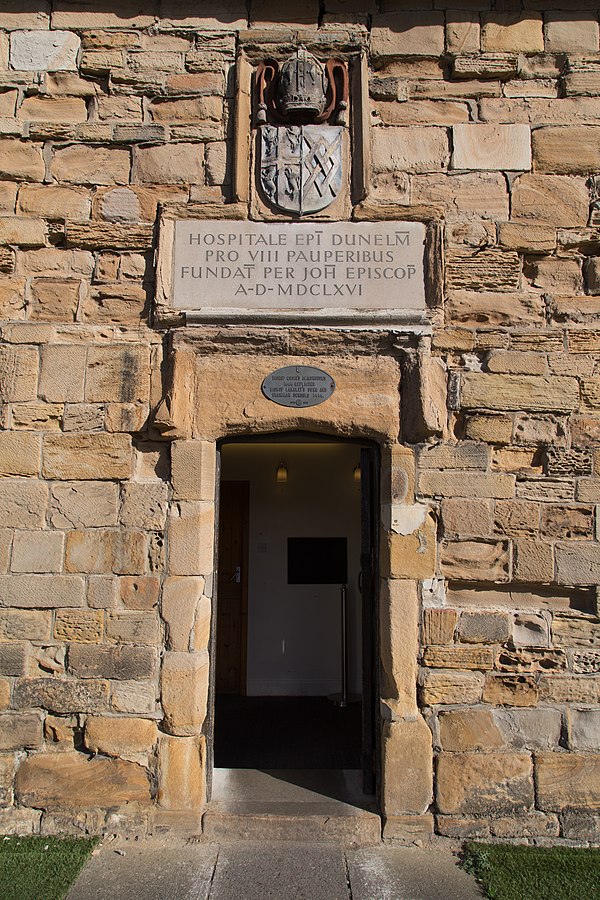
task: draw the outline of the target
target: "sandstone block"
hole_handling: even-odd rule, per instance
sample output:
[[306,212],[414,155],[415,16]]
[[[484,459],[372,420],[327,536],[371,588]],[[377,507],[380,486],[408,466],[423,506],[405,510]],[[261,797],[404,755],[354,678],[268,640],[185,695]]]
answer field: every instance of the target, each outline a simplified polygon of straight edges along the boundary
[[491,648],[478,648],[455,646],[429,646],[424,650],[423,665],[438,668],[447,668],[463,670],[490,670],[493,666],[493,652]]
[[[91,222],[85,221],[81,222],[67,221],[65,228],[67,246],[95,250],[110,248],[116,250],[147,250],[151,248],[153,239],[152,227],[146,224],[130,223],[126,225],[122,223]],[[112,289],[118,293],[121,289],[123,301],[127,298],[127,291],[125,286],[120,287],[113,284]]]
[[549,126],[533,130],[532,141],[534,168],[536,172],[559,174],[590,174],[600,169],[600,127],[583,125],[571,125],[567,126]]
[[65,568],[66,572],[77,572],[97,574],[111,573],[113,566],[113,556],[114,532],[97,529],[75,530],[68,532],[66,545]]
[[204,595],[198,601],[194,623],[193,638],[191,649],[199,651],[208,649],[210,638],[211,628],[212,606],[211,599]]
[[554,749],[559,746],[561,738],[561,714],[559,710],[539,708],[540,709],[494,709],[493,714],[496,725],[506,744],[518,750],[525,750]]
[[12,641],[5,643],[0,643],[0,675],[13,676],[21,676],[26,674],[27,669],[29,645],[22,641]]
[[212,442],[204,441],[176,441],[172,444],[171,451],[172,477],[175,499],[213,501],[215,496],[215,475],[216,455],[215,446]]
[[132,483],[123,486],[120,520],[123,525],[130,527],[136,527],[146,530],[160,530],[164,528],[168,504],[166,484],[160,482],[148,484]]
[[594,584],[600,580],[600,544],[590,543],[579,541],[575,543],[557,543],[555,548],[556,560],[556,579],[558,584],[577,585]]
[[129,180],[130,164],[130,155],[128,150],[105,147],[88,147],[81,145],[74,145],[55,150],[50,169],[52,175],[57,181],[85,185],[98,185],[127,184]]
[[596,751],[600,750],[600,710],[584,709],[567,709],[567,720],[569,748],[573,750]]
[[120,598],[123,605],[128,609],[147,610],[155,608],[158,604],[158,600],[160,588],[160,579],[154,576],[126,576],[119,579]]
[[442,13],[438,11],[415,13],[408,12],[398,13],[390,13],[374,16],[371,34],[371,52],[376,57],[387,57],[423,55],[428,56],[440,56],[444,51],[444,18]]
[[98,347],[89,347],[85,399],[89,402],[103,402],[107,401],[130,402],[147,399],[149,392],[149,349],[141,345],[130,344],[126,345],[110,345]]
[[74,529],[89,528],[117,525],[118,486],[107,482],[89,482],[68,482],[52,484],[50,494],[50,521],[54,528]]
[[445,128],[437,127],[423,126],[414,128],[388,128],[375,130],[373,134],[373,167],[375,174],[390,171],[403,171],[419,173],[436,172],[446,168],[448,160],[448,141]]
[[517,647],[548,647],[550,642],[549,625],[549,621],[548,616],[541,613],[537,614],[531,613],[517,613],[514,618],[512,630],[512,643]]
[[516,545],[516,555],[513,576],[514,580],[535,583],[551,583],[554,579],[554,558],[552,545],[538,541],[517,540]]
[[500,170],[529,170],[531,166],[531,139],[530,130],[527,125],[503,125],[459,124],[453,126],[453,151],[451,163],[451,169]]
[[115,574],[126,575],[144,575],[147,570],[150,550],[149,545],[149,536],[144,532],[130,530],[126,531],[119,531],[114,534],[112,567]]
[[507,613],[475,612],[461,612],[458,628],[458,635],[460,640],[469,643],[504,643],[510,637],[510,621]]
[[583,647],[587,648],[594,647],[600,648],[600,620],[596,615],[574,614],[563,613],[554,615],[552,625],[552,632],[553,640],[556,645],[570,647]]
[[499,375],[476,373],[466,373],[461,379],[461,405],[465,408],[484,408],[492,410],[534,410],[566,411],[577,410],[579,403],[579,393],[577,381],[573,378],[557,376],[553,378],[540,376]]
[[388,536],[383,553],[382,566],[389,568],[390,578],[415,579],[431,577],[435,573],[437,544],[434,519],[428,514],[423,523],[412,533],[406,535],[393,533]]
[[84,99],[78,98],[58,98],[38,96],[25,97],[18,110],[17,118],[21,120],[41,122],[54,122],[75,124],[87,122],[87,107]]
[[422,640],[424,645],[431,645],[448,644],[453,641],[455,628],[458,620],[458,614],[456,610],[452,609],[425,609],[423,612],[423,617]]
[[465,442],[454,445],[439,444],[435,445],[427,445],[421,449],[418,455],[418,463],[421,468],[449,469],[487,469],[489,462],[489,448],[483,444]]
[[492,13],[484,15],[482,31],[482,47],[484,51],[544,52],[543,21],[542,13],[529,11],[522,14],[516,13]]
[[25,479],[1,479],[0,484],[0,507],[3,511],[3,526],[11,528],[43,528],[47,504],[47,487],[43,483]]
[[103,625],[103,614],[101,610],[59,610],[56,615],[54,630],[54,639],[70,642],[97,643],[102,639]]
[[422,495],[444,497],[505,498],[511,498],[514,493],[515,475],[484,473],[468,471],[442,472],[433,471],[420,472],[418,483],[418,490]]
[[[419,607],[416,583],[408,580],[388,580],[382,583],[382,594],[380,604],[380,647],[382,674],[381,692],[386,704],[396,717],[409,716],[416,714],[416,693],[418,645],[418,611]],[[204,601],[205,635],[208,630],[208,604]]]
[[150,183],[162,185],[175,184],[202,184],[204,180],[204,163],[201,145],[190,143],[172,143],[168,145],[149,147],[134,147],[132,178],[133,183]]
[[439,718],[440,740],[444,751],[460,752],[481,750],[485,751],[498,749],[503,747],[505,743],[504,739],[495,722],[491,710],[481,708],[473,709],[440,711]]
[[159,643],[160,631],[158,617],[155,613],[144,611],[111,611],[106,613],[106,634],[108,640],[120,643],[155,646]]
[[447,704],[472,704],[480,702],[482,695],[484,680],[483,674],[476,672],[463,673],[457,672],[447,672],[425,671],[422,676],[420,695],[422,704],[426,705]]
[[213,571],[214,541],[214,504],[202,501],[185,501],[173,506],[167,523],[168,545],[168,563],[170,575],[207,575]]
[[97,480],[126,479],[130,477],[132,460],[131,447],[131,436],[123,434],[91,434],[87,435],[47,435],[44,440],[43,453],[43,475],[48,478],[63,480]]
[[40,746],[43,738],[41,716],[36,712],[5,712],[0,715],[0,751],[34,749]]
[[24,608],[39,608],[44,609],[64,607],[78,607],[83,605],[84,585],[83,578],[66,575],[34,575],[20,575],[0,576],[0,606],[6,606]]
[[44,71],[77,70],[77,55],[80,45],[80,39],[74,32],[55,30],[50,31],[28,30],[12,32],[10,38],[10,64],[13,69],[23,71]]
[[46,531],[23,531],[15,531],[11,563],[11,571],[18,573],[46,573],[61,572],[62,566],[64,543],[64,534],[60,532]]
[[46,241],[46,224],[42,219],[32,218],[24,218],[16,216],[4,216],[0,218],[0,243],[4,244],[17,245],[24,247],[43,247]]
[[495,506],[494,528],[498,532],[509,535],[518,534],[536,534],[539,529],[540,512],[537,504],[524,501],[515,501],[498,501]]
[[589,675],[542,675],[539,682],[540,700],[549,703],[578,703],[596,705],[600,704],[600,677]]
[[533,808],[534,798],[531,756],[525,753],[460,753],[454,754],[443,753],[438,760],[438,776],[436,788],[436,797],[439,810],[442,814],[493,815],[518,813]]
[[26,809],[22,808],[9,807],[5,809],[0,809],[0,829],[4,835],[18,835],[39,834],[40,830],[40,823],[42,814],[41,810]]
[[596,53],[599,48],[599,33],[598,22],[590,13],[573,10],[567,11],[549,11],[546,15],[545,35],[547,52]]
[[42,805],[45,809],[60,808],[74,809],[90,807],[106,808],[131,803],[146,805],[150,804],[150,792],[147,773],[141,766],[121,760],[107,759],[99,756],[89,759],[84,753],[38,754],[24,761],[18,771],[15,785],[16,795],[20,803],[26,806]]
[[147,719],[114,717],[88,716],[85,724],[84,741],[86,748],[92,752],[125,759],[149,754],[158,738],[158,730],[155,722]]
[[89,607],[93,609],[106,609],[116,607],[118,596],[118,588],[117,579],[111,576],[99,575],[91,575],[88,579],[88,585],[87,602]]
[[452,10],[447,13],[446,20],[446,41],[448,53],[452,54],[471,53],[478,53],[480,49],[480,26],[478,14],[469,10]]
[[11,180],[41,182],[45,174],[45,167],[40,144],[22,142],[19,140],[3,137],[0,141],[0,178]]
[[59,715],[89,712],[97,713],[106,709],[108,700],[108,684],[104,681],[93,680],[79,681],[71,679],[49,678],[26,678],[20,680],[15,684],[13,696],[14,706],[18,709],[28,709],[32,707],[41,707]]
[[0,432],[0,475],[37,475],[39,471],[40,453],[40,436],[30,433],[8,432]]
[[468,416],[465,426],[465,434],[468,439],[485,441],[495,444],[505,444],[510,443],[512,435],[512,428],[513,424],[510,416],[494,415],[476,415]]
[[567,810],[561,815],[562,823],[562,833],[567,840],[573,840],[579,843],[591,841],[598,842],[600,834],[600,815],[592,814],[587,814],[578,809],[571,812]]
[[507,222],[499,224],[499,245],[506,249],[530,253],[544,253],[553,250],[556,246],[556,231],[552,226],[544,224]]
[[79,402],[83,400],[85,372],[86,348],[77,346],[55,344],[42,347],[39,393],[42,398],[51,402]]
[[80,286],[80,280],[68,279],[35,278],[31,286],[31,293],[30,316],[32,320],[51,321],[63,321],[70,322],[74,320],[79,302]]
[[167,735],[161,735],[159,743],[158,762],[158,803],[161,808],[173,810],[198,810],[203,808],[205,796],[204,783],[204,756],[205,746],[203,737],[183,737]]
[[470,541],[458,541],[454,542],[445,542],[442,548],[441,565],[446,578],[457,580],[480,581],[492,581],[501,582],[509,580],[509,547],[507,541],[484,542]]
[[[469,290],[453,290],[449,293],[445,309],[447,321],[458,322],[469,327],[516,325],[527,325],[542,324],[544,317],[544,307],[539,297],[533,294],[503,293],[496,290],[497,281],[491,284],[490,272],[485,273],[483,264],[469,252],[453,256],[454,276],[459,283],[471,285]],[[507,288],[518,279],[519,261],[512,254],[504,268],[504,280]],[[504,259],[504,255],[494,251],[488,261],[495,263]],[[476,285],[486,284],[490,289],[476,293]],[[494,265],[493,270],[497,276],[499,269],[498,265]],[[467,271],[462,267],[467,263]]]
[[124,680],[152,678],[155,674],[157,662],[155,650],[149,647],[121,646],[101,646],[81,644],[72,644],[69,649],[68,662],[70,671],[75,675],[82,678],[107,678]]
[[46,612],[29,610],[11,609],[9,610],[0,610],[0,640],[25,640],[44,641],[50,638],[51,615]]
[[118,681],[112,683],[111,698],[111,707],[115,712],[126,713],[134,713],[138,715],[155,714],[157,703],[156,698],[157,688],[153,682],[124,681]]
[[535,773],[538,803],[543,810],[560,811],[565,808],[588,809],[595,809],[600,802],[600,754],[588,753],[550,753],[540,752],[535,756]]
[[206,715],[208,687],[208,656],[207,652],[191,653],[169,651],[164,655],[161,677],[161,693],[162,703],[165,714],[165,729],[171,734],[182,736],[199,735]]
[[563,227],[573,227],[587,224],[589,212],[589,198],[584,179],[564,176],[540,175],[522,175],[514,182],[512,192],[512,218],[517,219],[531,219]]
[[197,606],[204,590],[204,579],[196,577],[169,577],[164,581],[161,606],[161,615],[167,626],[167,642],[169,650],[186,652],[190,649],[190,642],[194,626]]
[[388,816],[385,820],[382,835],[384,843],[392,845],[406,845],[413,846],[422,841],[428,841],[433,837],[434,827],[433,817],[430,813],[420,816]]
[[509,706],[530,707],[536,706],[538,701],[538,688],[534,676],[525,674],[515,675],[497,675],[487,674],[483,694],[483,701],[495,706],[505,705]]
[[432,740],[431,733],[426,723],[419,715],[414,718],[385,724],[382,743],[383,778],[382,807],[385,815],[420,815],[426,812],[432,800],[433,786],[432,780],[433,766]]

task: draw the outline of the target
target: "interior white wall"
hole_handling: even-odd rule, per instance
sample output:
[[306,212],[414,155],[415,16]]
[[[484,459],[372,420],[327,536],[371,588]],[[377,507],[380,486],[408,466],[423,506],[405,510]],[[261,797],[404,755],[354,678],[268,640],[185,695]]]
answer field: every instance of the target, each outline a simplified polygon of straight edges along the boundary
[[[350,691],[359,692],[361,681],[361,630],[358,582],[360,566],[360,485],[353,480],[353,470],[359,462],[360,452],[357,445],[337,443],[292,444],[288,443],[257,443],[253,444],[229,444],[222,447],[222,480],[245,480],[250,481],[247,688],[248,695],[325,695],[340,691],[340,590],[338,585],[287,584],[287,537],[346,537],[348,541],[349,681]],[[288,470],[288,482],[284,486],[276,483],[275,474],[279,462],[284,462]]]

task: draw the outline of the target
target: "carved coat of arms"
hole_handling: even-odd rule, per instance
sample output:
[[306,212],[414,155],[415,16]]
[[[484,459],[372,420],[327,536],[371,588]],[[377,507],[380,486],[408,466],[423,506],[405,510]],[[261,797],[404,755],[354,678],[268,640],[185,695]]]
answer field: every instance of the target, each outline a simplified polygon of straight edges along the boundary
[[348,95],[347,71],[343,63],[331,60],[323,64],[301,47],[280,69],[276,62],[264,63],[257,72],[259,141],[259,182],[264,198],[279,209],[301,215],[325,209],[339,194],[342,186],[343,161],[342,142]]

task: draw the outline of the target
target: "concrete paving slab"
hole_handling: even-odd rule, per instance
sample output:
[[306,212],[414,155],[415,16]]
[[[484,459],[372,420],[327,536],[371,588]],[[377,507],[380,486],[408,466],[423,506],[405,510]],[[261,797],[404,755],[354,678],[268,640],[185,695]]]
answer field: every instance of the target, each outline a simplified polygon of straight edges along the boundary
[[481,900],[483,895],[474,878],[459,867],[457,858],[451,852],[433,849],[393,848],[382,847],[346,852],[352,900]]
[[67,900],[207,900],[218,856],[218,847],[209,845],[181,845],[168,847],[148,842],[139,847],[129,842],[118,843],[112,842],[103,845],[99,853],[93,856],[79,876],[67,896]]
[[217,868],[210,893],[210,900],[290,900],[349,900],[350,896],[347,882],[343,850],[340,845],[312,844],[255,844],[248,842],[242,844],[221,844]]

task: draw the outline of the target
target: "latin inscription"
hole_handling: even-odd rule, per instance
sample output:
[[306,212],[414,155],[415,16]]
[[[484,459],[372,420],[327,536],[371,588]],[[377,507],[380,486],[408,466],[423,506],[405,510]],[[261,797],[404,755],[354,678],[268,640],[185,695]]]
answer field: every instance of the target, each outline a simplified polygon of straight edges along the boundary
[[175,308],[196,310],[233,308],[268,309],[423,309],[425,305],[423,269],[424,224],[402,222],[360,223],[270,223],[181,220],[176,223],[173,271],[173,299]]

